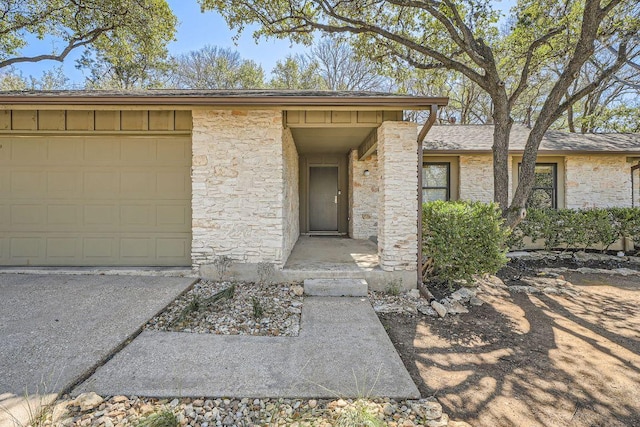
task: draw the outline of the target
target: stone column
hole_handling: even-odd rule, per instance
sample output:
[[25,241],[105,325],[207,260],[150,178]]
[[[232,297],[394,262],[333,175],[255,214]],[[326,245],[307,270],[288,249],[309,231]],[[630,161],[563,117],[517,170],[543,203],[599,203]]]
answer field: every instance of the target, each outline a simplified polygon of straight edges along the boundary
[[[349,203],[350,207],[349,212],[350,219],[349,230],[350,237],[354,239],[369,239],[377,236],[378,218],[379,179],[378,174],[377,156],[373,154],[362,160],[358,160],[358,149],[350,151],[349,158]],[[364,171],[368,171],[366,175]]]
[[385,271],[417,271],[417,209],[418,173],[417,132],[415,123],[405,122],[385,122],[378,128],[378,161],[379,187],[378,224],[378,249],[381,268]]
[[284,198],[284,165],[282,112],[276,111],[193,110],[192,159],[192,259],[195,267],[210,263],[220,256],[227,256],[240,263],[270,262],[277,266],[284,264]]

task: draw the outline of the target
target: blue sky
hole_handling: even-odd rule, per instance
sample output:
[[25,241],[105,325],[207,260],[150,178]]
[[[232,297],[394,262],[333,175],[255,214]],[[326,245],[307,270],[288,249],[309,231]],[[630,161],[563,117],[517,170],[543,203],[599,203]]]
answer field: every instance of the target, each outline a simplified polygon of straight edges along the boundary
[[[221,16],[213,12],[201,13],[199,5],[196,0],[166,0],[179,20],[179,25],[177,29],[176,41],[170,44],[169,49],[171,54],[177,54],[199,49],[208,44],[223,47],[228,47],[237,50],[243,58],[254,60],[261,65],[267,77],[278,60],[282,59],[289,54],[302,53],[307,49],[303,46],[293,44],[287,40],[261,39],[257,45],[249,27],[235,43],[233,38],[236,33],[228,28],[226,23]],[[75,61],[80,55],[81,51],[75,51],[70,54],[62,65],[66,75],[71,78],[71,83],[79,84],[84,80],[82,72],[75,68]],[[43,61],[33,64],[20,64],[15,67],[23,73],[25,77],[29,75],[40,76],[43,71],[59,66],[59,62],[51,61]],[[27,55],[41,54],[46,49],[51,49],[52,44],[51,40],[43,41],[35,40],[22,52]],[[517,0],[503,0],[496,2],[496,6],[504,10],[510,8]]]
[[[261,39],[257,45],[249,28],[235,43],[233,39],[236,32],[229,29],[226,23],[221,16],[213,12],[201,13],[199,5],[196,0],[166,0],[179,20],[179,25],[177,29],[176,41],[171,43],[169,47],[171,54],[177,54],[199,49],[208,44],[223,47],[232,48],[240,52],[243,58],[254,60],[260,64],[268,75],[278,60],[284,58],[287,54],[305,52],[305,46],[295,45],[286,40],[267,40]],[[25,77],[29,75],[40,76],[43,71],[59,66],[60,63],[53,61],[42,61],[34,64],[19,64],[14,67],[22,73]],[[75,51],[68,56],[62,65],[66,75],[71,78],[71,83],[80,83],[84,80],[82,72],[75,68],[75,61],[80,55],[81,51]],[[44,41],[32,40],[29,46],[22,52],[27,55],[41,54],[45,49],[51,49],[52,44],[51,40]]]

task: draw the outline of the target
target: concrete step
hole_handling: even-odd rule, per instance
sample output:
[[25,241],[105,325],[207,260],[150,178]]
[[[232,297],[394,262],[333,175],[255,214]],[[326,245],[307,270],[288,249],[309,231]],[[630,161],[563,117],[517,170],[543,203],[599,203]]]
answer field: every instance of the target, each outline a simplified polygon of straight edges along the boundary
[[342,296],[357,297],[367,296],[368,284],[366,280],[362,279],[343,279],[308,279],[304,280],[304,294],[311,296],[336,297]]

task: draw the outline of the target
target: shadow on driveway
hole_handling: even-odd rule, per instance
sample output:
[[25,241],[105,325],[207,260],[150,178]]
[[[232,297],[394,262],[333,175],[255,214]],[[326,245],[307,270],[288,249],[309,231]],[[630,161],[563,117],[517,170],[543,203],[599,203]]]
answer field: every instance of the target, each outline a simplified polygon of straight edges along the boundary
[[[0,404],[15,401],[17,396],[56,394],[67,390],[84,378],[116,351],[152,317],[192,285],[195,279],[178,277],[63,275],[0,274],[0,399]],[[4,415],[0,412],[0,425]]]

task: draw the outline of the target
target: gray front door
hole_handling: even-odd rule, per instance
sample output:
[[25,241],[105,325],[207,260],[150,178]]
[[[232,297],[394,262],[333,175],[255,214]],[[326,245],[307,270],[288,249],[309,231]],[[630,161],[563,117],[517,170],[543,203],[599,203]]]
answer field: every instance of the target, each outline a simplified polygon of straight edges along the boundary
[[309,170],[309,231],[338,232],[338,167],[317,167],[311,166]]

